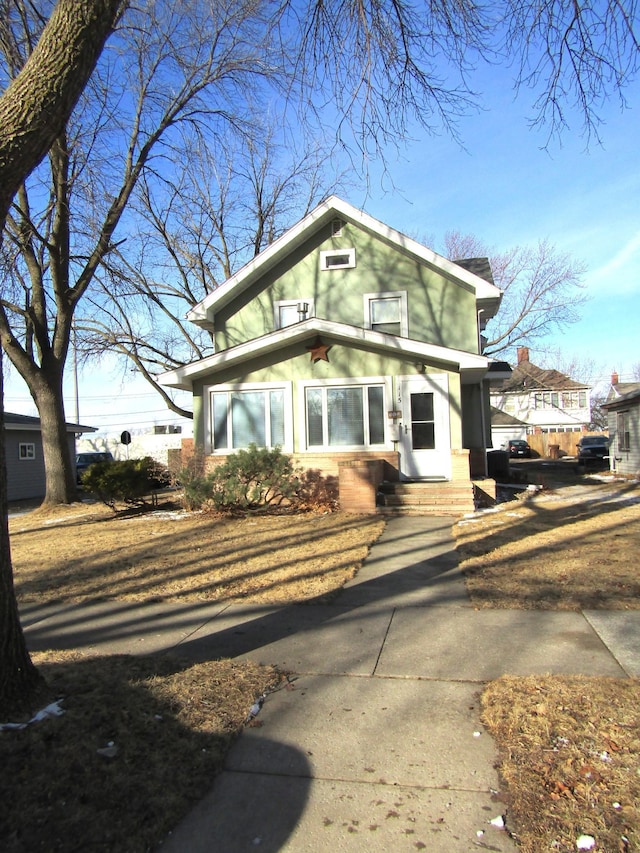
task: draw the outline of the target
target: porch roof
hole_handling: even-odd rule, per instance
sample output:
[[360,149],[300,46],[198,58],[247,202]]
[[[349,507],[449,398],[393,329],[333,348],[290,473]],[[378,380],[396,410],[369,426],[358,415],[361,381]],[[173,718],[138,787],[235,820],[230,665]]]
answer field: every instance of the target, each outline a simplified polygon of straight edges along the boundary
[[225,369],[238,366],[265,355],[296,344],[309,346],[314,344],[318,337],[323,336],[326,344],[340,344],[376,352],[414,359],[419,363],[429,365],[442,365],[444,369],[460,372],[462,384],[474,384],[485,378],[490,360],[484,356],[410,339],[316,318],[311,318],[211,355],[163,374],[158,378],[161,384],[170,387],[191,390],[194,381],[205,376],[212,376]]

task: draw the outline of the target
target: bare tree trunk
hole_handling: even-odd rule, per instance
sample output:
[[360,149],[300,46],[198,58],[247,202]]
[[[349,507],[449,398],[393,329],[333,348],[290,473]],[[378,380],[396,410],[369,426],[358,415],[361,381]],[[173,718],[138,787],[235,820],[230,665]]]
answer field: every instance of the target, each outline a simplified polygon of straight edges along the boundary
[[41,677],[30,659],[21,627],[13,580],[8,527],[6,464],[4,433],[2,350],[0,348],[0,434],[2,438],[0,442],[0,718],[13,711],[19,711],[28,706],[30,698],[36,694],[42,684]]
[[42,159],[64,127],[93,70],[120,9],[125,5],[124,0],[58,0],[41,38],[22,71],[0,98],[0,231],[3,227],[8,208],[21,183]]
[[70,452],[63,402],[62,383],[53,377],[45,377],[44,381],[38,383],[34,396],[40,418],[45,468],[46,488],[44,503],[57,504],[67,504],[77,500],[77,489]]
[[[65,125],[94,68],[124,0],[59,0],[32,56],[21,73],[0,98],[0,233],[2,232],[11,201],[20,186],[45,155]],[[27,708],[41,685],[41,678],[29,656],[20,622],[13,580],[8,528],[2,360],[0,355],[0,710],[2,714],[19,707]]]

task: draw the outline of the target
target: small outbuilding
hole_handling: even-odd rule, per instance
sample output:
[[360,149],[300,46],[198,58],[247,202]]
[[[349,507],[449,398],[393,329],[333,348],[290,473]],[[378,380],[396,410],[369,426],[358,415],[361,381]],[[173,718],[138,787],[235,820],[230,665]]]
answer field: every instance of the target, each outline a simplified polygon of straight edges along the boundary
[[[44,458],[40,419],[36,417],[4,412],[4,432],[7,475],[7,499],[11,501],[44,498],[46,488]],[[95,432],[95,428],[71,423],[66,423],[69,450],[74,460],[76,436],[84,433]]]
[[608,401],[601,406],[607,412],[610,442],[609,452],[611,470],[621,474],[636,476],[640,473],[640,383],[626,383],[623,389],[619,383],[614,383]]

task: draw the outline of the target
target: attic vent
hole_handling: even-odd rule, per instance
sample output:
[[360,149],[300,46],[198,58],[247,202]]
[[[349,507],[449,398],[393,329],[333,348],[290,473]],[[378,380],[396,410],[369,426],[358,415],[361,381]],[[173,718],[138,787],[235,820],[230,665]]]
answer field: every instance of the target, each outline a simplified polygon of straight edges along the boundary
[[331,236],[336,237],[342,236],[342,230],[345,223],[339,219],[334,219],[331,223]]

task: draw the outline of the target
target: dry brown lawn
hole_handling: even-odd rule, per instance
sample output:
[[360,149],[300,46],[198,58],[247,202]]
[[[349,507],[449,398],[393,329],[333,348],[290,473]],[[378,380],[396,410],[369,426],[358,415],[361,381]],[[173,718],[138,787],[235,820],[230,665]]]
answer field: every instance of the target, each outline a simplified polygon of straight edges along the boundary
[[640,540],[640,487],[632,482],[587,482],[583,484],[546,489],[536,495],[500,505],[499,511],[479,513],[471,520],[463,519],[454,529],[468,591],[475,606],[485,607],[569,610],[594,609],[640,609],[640,574],[637,569]]
[[[42,703],[64,696],[64,715],[17,732],[0,733],[0,842],[1,853],[31,853],[35,851],[145,851],[155,848],[210,786],[233,740],[247,723],[247,715],[257,697],[273,689],[288,689],[286,677],[267,666],[224,660],[194,664],[170,657],[92,656],[57,651],[33,656],[48,685]],[[168,505],[150,513],[116,514],[99,504],[80,504],[47,512],[37,511],[10,519],[11,542],[16,588],[20,603],[64,603],[104,599],[200,601],[204,600],[282,603],[328,600],[357,570],[385,525],[380,519],[334,513],[226,518],[210,514],[187,514]]]
[[[497,742],[500,756],[498,768],[507,794],[507,824],[524,853],[575,852],[580,839],[598,853],[622,853],[640,850],[640,679],[552,676],[519,677],[505,676],[489,684],[483,694],[483,721]],[[476,607],[559,609],[640,609],[640,490],[637,484],[622,481],[606,482],[586,478],[572,486],[550,482],[542,492],[461,521],[454,529],[470,596]]]
[[[48,681],[50,697],[64,696],[65,715],[17,733],[0,734],[0,850],[16,853],[41,849],[50,851],[147,850],[153,848],[219,772],[227,747],[243,726],[255,697],[272,689],[288,689],[287,679],[272,669],[228,660],[194,665],[168,657],[83,657],[75,653],[51,652],[34,658]],[[111,598],[287,602],[326,601],[354,574],[384,526],[381,520],[334,514],[226,519],[205,515],[186,515],[167,507],[151,514],[116,516],[101,506],[84,504],[51,513],[37,512],[11,520],[11,540],[20,602],[65,602]],[[598,853],[640,851],[640,680],[541,676],[526,678],[504,677],[488,685],[483,697],[483,720],[499,745],[499,769],[507,795],[507,826],[526,853],[575,851],[579,836],[593,836]],[[640,491],[636,484],[583,482],[560,488],[549,482],[541,494],[465,520],[454,528],[470,594],[475,606],[568,609],[592,607],[635,609],[640,607],[637,554],[640,541]]]
[[237,518],[167,509],[152,512],[116,515],[101,504],[81,504],[44,513],[37,511],[10,521],[11,543],[17,594],[20,602],[66,602],[108,599],[128,600],[237,601],[289,603],[321,598],[337,591],[357,570],[385,524],[374,517],[339,514],[261,515]]

